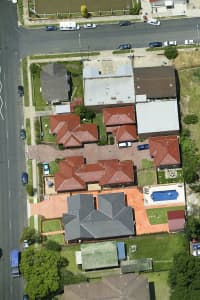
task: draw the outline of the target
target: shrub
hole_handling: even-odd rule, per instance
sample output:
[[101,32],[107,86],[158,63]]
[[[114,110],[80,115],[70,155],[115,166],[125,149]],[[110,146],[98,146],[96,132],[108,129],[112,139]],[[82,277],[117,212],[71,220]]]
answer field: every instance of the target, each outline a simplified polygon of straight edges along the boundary
[[166,47],[164,50],[164,55],[169,59],[174,59],[178,56],[178,52],[177,48],[173,46],[174,47],[169,46],[171,47]]
[[86,5],[81,5],[81,13],[82,17],[87,18],[88,18],[88,14],[89,16],[88,11],[88,10]]
[[198,121],[198,116],[194,114],[188,114],[190,115],[186,115],[183,120],[185,124],[196,124]]
[[32,196],[30,197],[34,196],[34,190],[32,185],[30,184],[29,183],[26,187],[26,190],[29,196]]
[[140,1],[136,2],[138,1],[134,1],[134,4],[133,9],[132,7],[129,11],[129,14],[134,15],[138,15],[141,9],[141,2]]
[[109,139],[109,141],[110,145],[114,145],[115,141],[113,136],[111,135]]
[[45,246],[47,250],[56,251],[61,251],[61,245],[59,244],[55,241],[51,240],[47,240],[45,244]]

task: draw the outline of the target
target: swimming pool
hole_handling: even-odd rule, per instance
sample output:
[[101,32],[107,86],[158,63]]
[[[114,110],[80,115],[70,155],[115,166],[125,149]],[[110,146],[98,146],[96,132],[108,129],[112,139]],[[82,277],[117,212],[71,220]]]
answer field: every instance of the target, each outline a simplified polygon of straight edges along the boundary
[[176,190],[168,190],[164,191],[156,191],[151,194],[151,197],[153,201],[161,201],[176,200],[178,198],[179,194]]

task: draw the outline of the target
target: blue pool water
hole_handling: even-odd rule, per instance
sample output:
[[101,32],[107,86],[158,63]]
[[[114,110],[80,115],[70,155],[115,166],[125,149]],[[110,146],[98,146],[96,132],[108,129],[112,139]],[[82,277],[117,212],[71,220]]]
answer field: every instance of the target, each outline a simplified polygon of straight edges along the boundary
[[178,193],[176,190],[167,190],[165,191],[156,191],[151,194],[151,197],[153,201],[160,201],[175,200],[177,199],[179,194]]

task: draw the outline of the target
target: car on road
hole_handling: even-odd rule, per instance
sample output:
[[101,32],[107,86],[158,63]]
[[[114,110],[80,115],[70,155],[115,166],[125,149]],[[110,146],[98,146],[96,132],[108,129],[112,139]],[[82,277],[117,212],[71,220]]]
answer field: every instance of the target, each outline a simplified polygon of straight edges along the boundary
[[97,27],[97,25],[93,23],[86,23],[88,24],[85,24],[84,23],[83,28],[88,29],[93,29]]
[[162,42],[150,42],[149,45],[150,48],[161,47],[163,46]]
[[118,143],[118,147],[120,148],[124,148],[131,147],[132,146],[132,142],[120,142],[122,143]]
[[28,183],[28,174],[26,172],[22,172],[21,179],[21,181],[23,185],[27,185]]
[[20,138],[23,140],[27,139],[26,138],[26,132],[24,128],[21,128],[20,131]]
[[122,44],[118,46],[117,49],[121,50],[125,50],[130,49],[132,48],[131,44]]
[[195,41],[193,40],[185,40],[184,43],[186,45],[194,45],[195,43]]
[[120,21],[119,24],[119,26],[128,26],[132,24],[130,21]]
[[157,19],[151,19],[147,21],[147,25],[148,24],[156,26],[160,26],[160,21]]
[[57,26],[53,25],[49,25],[45,27],[45,30],[48,31],[56,31],[57,30]]
[[45,162],[43,164],[43,174],[45,175],[49,175],[50,174],[50,170],[49,163]]
[[20,97],[24,96],[24,87],[22,85],[18,85],[18,94]]
[[149,148],[149,144],[139,144],[141,145],[137,145],[137,150],[140,150],[138,151],[143,150],[148,150]]
[[176,46],[177,44],[177,42],[175,41],[166,41],[162,44],[165,46]]

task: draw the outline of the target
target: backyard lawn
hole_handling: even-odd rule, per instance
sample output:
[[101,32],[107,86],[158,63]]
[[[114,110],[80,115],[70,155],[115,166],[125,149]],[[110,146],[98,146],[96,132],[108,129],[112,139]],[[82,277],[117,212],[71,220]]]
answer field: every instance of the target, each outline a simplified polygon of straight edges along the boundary
[[158,178],[158,182],[159,184],[163,184],[174,183],[183,182],[183,173],[182,169],[178,170],[177,171],[177,177],[175,178],[166,178],[165,175],[165,171],[163,170],[161,170],[157,172]]
[[167,212],[181,209],[181,210],[185,210],[185,208],[184,206],[181,206],[177,207],[172,207],[162,208],[148,209],[146,210],[147,214],[150,224],[163,224],[168,222],[167,216]]
[[80,245],[78,244],[76,245],[72,245],[71,247],[71,245],[63,247],[62,252],[61,250],[61,255],[67,258],[67,259],[69,263],[67,267],[65,268],[75,274],[81,272],[80,268],[79,270],[76,264],[75,257],[75,253],[76,251],[80,251]]
[[[165,272],[155,272],[147,273],[143,274],[148,280],[150,284],[150,294],[153,296],[151,292],[151,288],[153,282],[154,285],[155,293],[155,299],[158,300],[162,299],[163,300],[169,300],[170,298],[170,288],[168,284],[168,276],[169,272],[167,271],[163,271]],[[149,299],[154,299],[153,297]]]
[[138,170],[137,174],[138,186],[141,187],[148,185],[153,185],[157,184],[157,174],[155,168],[153,168],[149,169],[151,168],[148,169]]
[[49,116],[43,116],[42,118],[41,116],[42,129],[43,135],[42,140],[43,138],[43,142],[52,143],[56,144],[56,136],[51,134],[50,131],[50,120]]
[[61,222],[60,219],[57,219],[53,220],[47,220],[42,222],[42,232],[49,232],[62,230]]
[[107,139],[107,135],[105,126],[103,122],[103,118],[102,113],[97,113],[95,118],[93,119],[93,123],[98,125],[99,133],[99,137],[101,141],[105,141],[106,143]]
[[59,234],[55,235],[51,235],[47,236],[47,240],[52,240],[56,242],[61,245],[64,245],[65,243],[64,239],[64,235],[62,234]]

